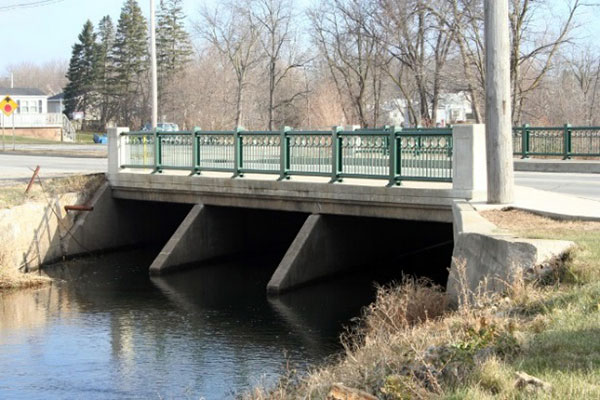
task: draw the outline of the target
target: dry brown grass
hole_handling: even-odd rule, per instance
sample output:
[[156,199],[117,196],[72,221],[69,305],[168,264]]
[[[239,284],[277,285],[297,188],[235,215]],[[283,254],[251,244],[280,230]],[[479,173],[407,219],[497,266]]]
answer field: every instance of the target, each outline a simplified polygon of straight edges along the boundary
[[545,217],[519,210],[510,209],[508,210],[490,210],[479,213],[500,228],[510,230],[519,233],[536,232],[534,231],[557,232],[562,233],[569,230],[582,231],[600,231],[600,222],[568,220],[558,220]]
[[[376,301],[367,308],[358,326],[343,337],[345,351],[339,357],[299,378],[288,373],[272,390],[263,387],[245,395],[245,399],[324,399],[334,382],[369,392],[382,400],[446,398],[451,399],[600,398],[600,386],[592,384],[600,377],[600,347],[591,332],[600,331],[600,305],[597,300],[600,293],[600,222],[558,221],[518,211],[487,211],[484,216],[500,227],[527,237],[574,240],[579,247],[564,269],[570,271],[575,280],[565,280],[563,275],[552,281],[530,282],[516,278],[503,294],[489,294],[476,290],[460,289],[458,309],[452,310],[445,309],[445,295],[440,288],[423,281],[405,279],[399,285],[379,288]],[[553,393],[523,391],[514,386],[517,371],[525,371],[549,382],[554,386]],[[458,279],[464,275],[464,267],[459,264]],[[583,349],[591,349],[593,353],[582,358]],[[572,370],[564,367],[566,361],[578,367]]]
[[17,183],[6,186],[0,186],[0,208],[7,208],[17,206],[29,201],[47,201],[54,196],[66,193],[74,192],[83,194],[87,199],[105,180],[104,174],[91,174],[89,175],[76,175],[60,178],[41,179],[41,185],[40,180],[36,180],[29,193],[25,193],[27,182]]
[[11,289],[17,289],[37,287],[53,282],[50,278],[31,273],[27,275],[15,270],[11,270],[7,269],[4,255],[0,253],[0,291]]

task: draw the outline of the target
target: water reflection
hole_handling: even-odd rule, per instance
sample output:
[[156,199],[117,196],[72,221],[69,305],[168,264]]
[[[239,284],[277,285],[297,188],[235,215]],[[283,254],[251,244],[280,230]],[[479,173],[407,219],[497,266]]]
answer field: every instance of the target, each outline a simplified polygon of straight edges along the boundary
[[56,285],[33,291],[0,294],[0,398],[22,399],[85,398],[89,399],[122,398],[200,398],[213,399],[232,398],[234,393],[251,387],[260,381],[273,382],[282,370],[286,358],[299,369],[319,362],[340,349],[338,338],[342,325],[359,314],[360,308],[373,299],[373,275],[362,273],[308,287],[277,298],[266,298],[266,285],[281,255],[275,253],[249,259],[224,261],[164,277],[148,277],[147,267],[155,255],[153,251],[137,250],[65,262],[47,269],[48,275],[64,280]]

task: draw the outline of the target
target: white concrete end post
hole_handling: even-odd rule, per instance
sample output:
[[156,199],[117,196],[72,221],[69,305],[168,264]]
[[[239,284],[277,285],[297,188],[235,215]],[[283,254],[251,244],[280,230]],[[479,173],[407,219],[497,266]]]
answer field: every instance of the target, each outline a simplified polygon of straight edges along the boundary
[[473,198],[474,194],[484,195],[487,189],[486,143],[485,129],[485,125],[481,124],[474,124],[472,125],[457,125],[453,127],[453,189],[459,191],[466,191],[468,197]]
[[120,134],[124,132],[129,132],[129,128],[115,127],[117,128],[109,128],[107,132],[108,142],[108,177],[109,181],[112,181],[114,177],[118,174],[123,156],[124,147],[122,144],[123,138]]

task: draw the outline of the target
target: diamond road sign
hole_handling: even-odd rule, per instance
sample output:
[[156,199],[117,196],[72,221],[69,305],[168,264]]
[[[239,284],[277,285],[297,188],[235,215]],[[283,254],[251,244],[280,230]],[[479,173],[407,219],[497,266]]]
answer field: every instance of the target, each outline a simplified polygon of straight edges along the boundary
[[8,96],[6,96],[0,103],[0,109],[6,116],[10,116],[18,107],[17,103],[14,101]]

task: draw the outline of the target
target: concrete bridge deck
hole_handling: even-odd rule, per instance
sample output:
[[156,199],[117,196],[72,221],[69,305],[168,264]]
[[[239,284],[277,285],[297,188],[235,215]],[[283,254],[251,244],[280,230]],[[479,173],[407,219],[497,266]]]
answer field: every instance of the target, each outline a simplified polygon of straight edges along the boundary
[[399,186],[385,187],[385,182],[362,179],[346,179],[341,183],[328,184],[328,178],[310,177],[300,177],[278,182],[272,175],[247,175],[243,178],[232,179],[228,175],[220,173],[209,173],[193,177],[172,171],[159,174],[151,174],[149,170],[124,170],[111,178],[112,196],[121,199],[210,205],[229,207],[252,208],[299,212],[314,214],[349,215],[355,216],[442,222],[452,222],[452,201],[456,199],[476,198],[479,194],[472,191],[453,189],[451,183],[431,182],[407,182]]

